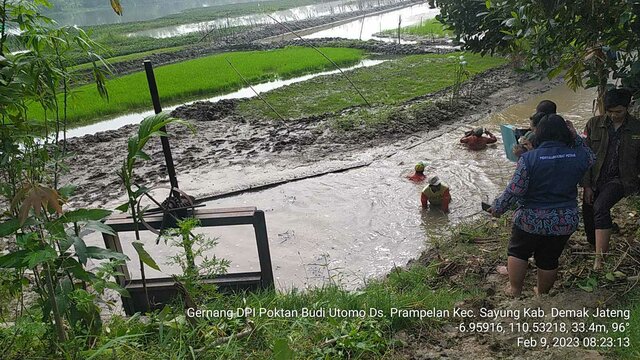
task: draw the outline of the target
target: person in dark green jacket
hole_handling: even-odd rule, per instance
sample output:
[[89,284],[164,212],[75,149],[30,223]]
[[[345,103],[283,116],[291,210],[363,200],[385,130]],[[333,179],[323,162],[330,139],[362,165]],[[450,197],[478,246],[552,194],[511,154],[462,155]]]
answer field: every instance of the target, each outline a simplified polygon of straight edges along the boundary
[[583,216],[587,238],[590,243],[595,246],[596,257],[594,264],[594,270],[602,269],[602,257],[608,250],[613,225],[610,210],[621,199],[638,191],[640,182],[640,121],[627,112],[632,96],[628,90],[622,89],[612,89],[605,94],[604,101],[605,114],[591,118],[586,125],[584,133],[587,143],[596,155],[596,163],[586,174],[583,179],[584,194],[583,199]]

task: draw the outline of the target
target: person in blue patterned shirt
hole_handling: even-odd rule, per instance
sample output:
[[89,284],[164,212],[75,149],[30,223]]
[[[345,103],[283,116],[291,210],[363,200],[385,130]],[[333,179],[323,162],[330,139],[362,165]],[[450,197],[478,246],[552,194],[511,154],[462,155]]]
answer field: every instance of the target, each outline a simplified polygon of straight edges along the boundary
[[506,292],[513,296],[520,296],[527,270],[528,260],[533,254],[537,269],[537,294],[548,293],[555,282],[558,269],[558,260],[569,238],[577,228],[579,221],[579,214],[577,204],[577,187],[586,171],[595,163],[595,155],[577,134],[572,123],[555,114],[550,114],[540,121],[535,134],[539,145],[533,150],[524,153],[518,161],[514,175],[504,191],[494,202],[490,211],[497,218],[517,203],[518,206],[513,215],[513,227],[508,249],[508,263],[509,287]]

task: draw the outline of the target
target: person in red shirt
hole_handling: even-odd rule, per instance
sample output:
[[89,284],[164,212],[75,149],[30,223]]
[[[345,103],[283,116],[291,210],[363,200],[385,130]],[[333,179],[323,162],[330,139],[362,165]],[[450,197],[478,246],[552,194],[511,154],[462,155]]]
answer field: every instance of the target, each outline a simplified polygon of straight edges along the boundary
[[[465,133],[465,135],[460,141],[461,143],[466,144],[469,149],[474,151],[486,149],[487,144],[491,144],[497,142],[497,138],[489,131],[482,128],[477,128],[472,131]],[[489,136],[484,138],[483,133]]]
[[418,183],[422,182],[426,177],[424,173],[425,167],[425,163],[421,161],[416,164],[414,168],[415,172],[414,174],[408,177],[409,180],[413,182]]

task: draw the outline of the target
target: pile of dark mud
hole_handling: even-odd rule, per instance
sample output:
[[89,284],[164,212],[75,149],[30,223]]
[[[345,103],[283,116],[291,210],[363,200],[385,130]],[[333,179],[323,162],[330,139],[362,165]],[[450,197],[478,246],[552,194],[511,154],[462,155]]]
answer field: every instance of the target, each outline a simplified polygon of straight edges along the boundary
[[189,119],[199,121],[213,121],[222,119],[234,113],[237,105],[237,101],[230,99],[225,99],[214,103],[205,101],[199,101],[187,106],[182,106],[178,108],[171,113],[172,116],[184,119]]

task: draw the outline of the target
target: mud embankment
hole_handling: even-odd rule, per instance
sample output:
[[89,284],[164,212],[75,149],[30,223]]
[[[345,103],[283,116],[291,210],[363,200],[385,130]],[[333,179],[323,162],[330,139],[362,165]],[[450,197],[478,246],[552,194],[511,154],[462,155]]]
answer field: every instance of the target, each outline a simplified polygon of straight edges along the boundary
[[[468,121],[475,115],[490,112],[520,101],[534,93],[546,90],[552,85],[536,83],[523,91],[528,79],[504,66],[481,74],[463,85],[462,96],[455,104],[448,101],[448,90],[413,99],[398,106],[376,105],[369,111],[386,111],[389,115],[385,121],[377,125],[361,126],[346,131],[335,125],[342,117],[349,116],[362,107],[349,108],[338,112],[281,121],[248,117],[236,110],[240,100],[227,100],[215,103],[201,102],[179,108],[172,112],[174,116],[189,119],[194,128],[194,132],[183,126],[171,125],[169,131],[173,156],[178,173],[187,173],[192,170],[221,172],[226,171],[241,176],[238,169],[256,169],[268,163],[283,168],[291,168],[313,165],[326,159],[348,158],[352,154],[407,138],[417,133],[435,129],[444,124]],[[137,125],[131,125],[112,131],[107,131],[68,140],[67,147],[72,154],[69,173],[64,181],[80,185],[72,206],[103,205],[120,197],[123,192],[117,173],[126,154],[126,140],[137,131]],[[160,141],[150,141],[147,151],[153,159],[136,170],[140,176],[136,181],[150,185],[168,182]]]

